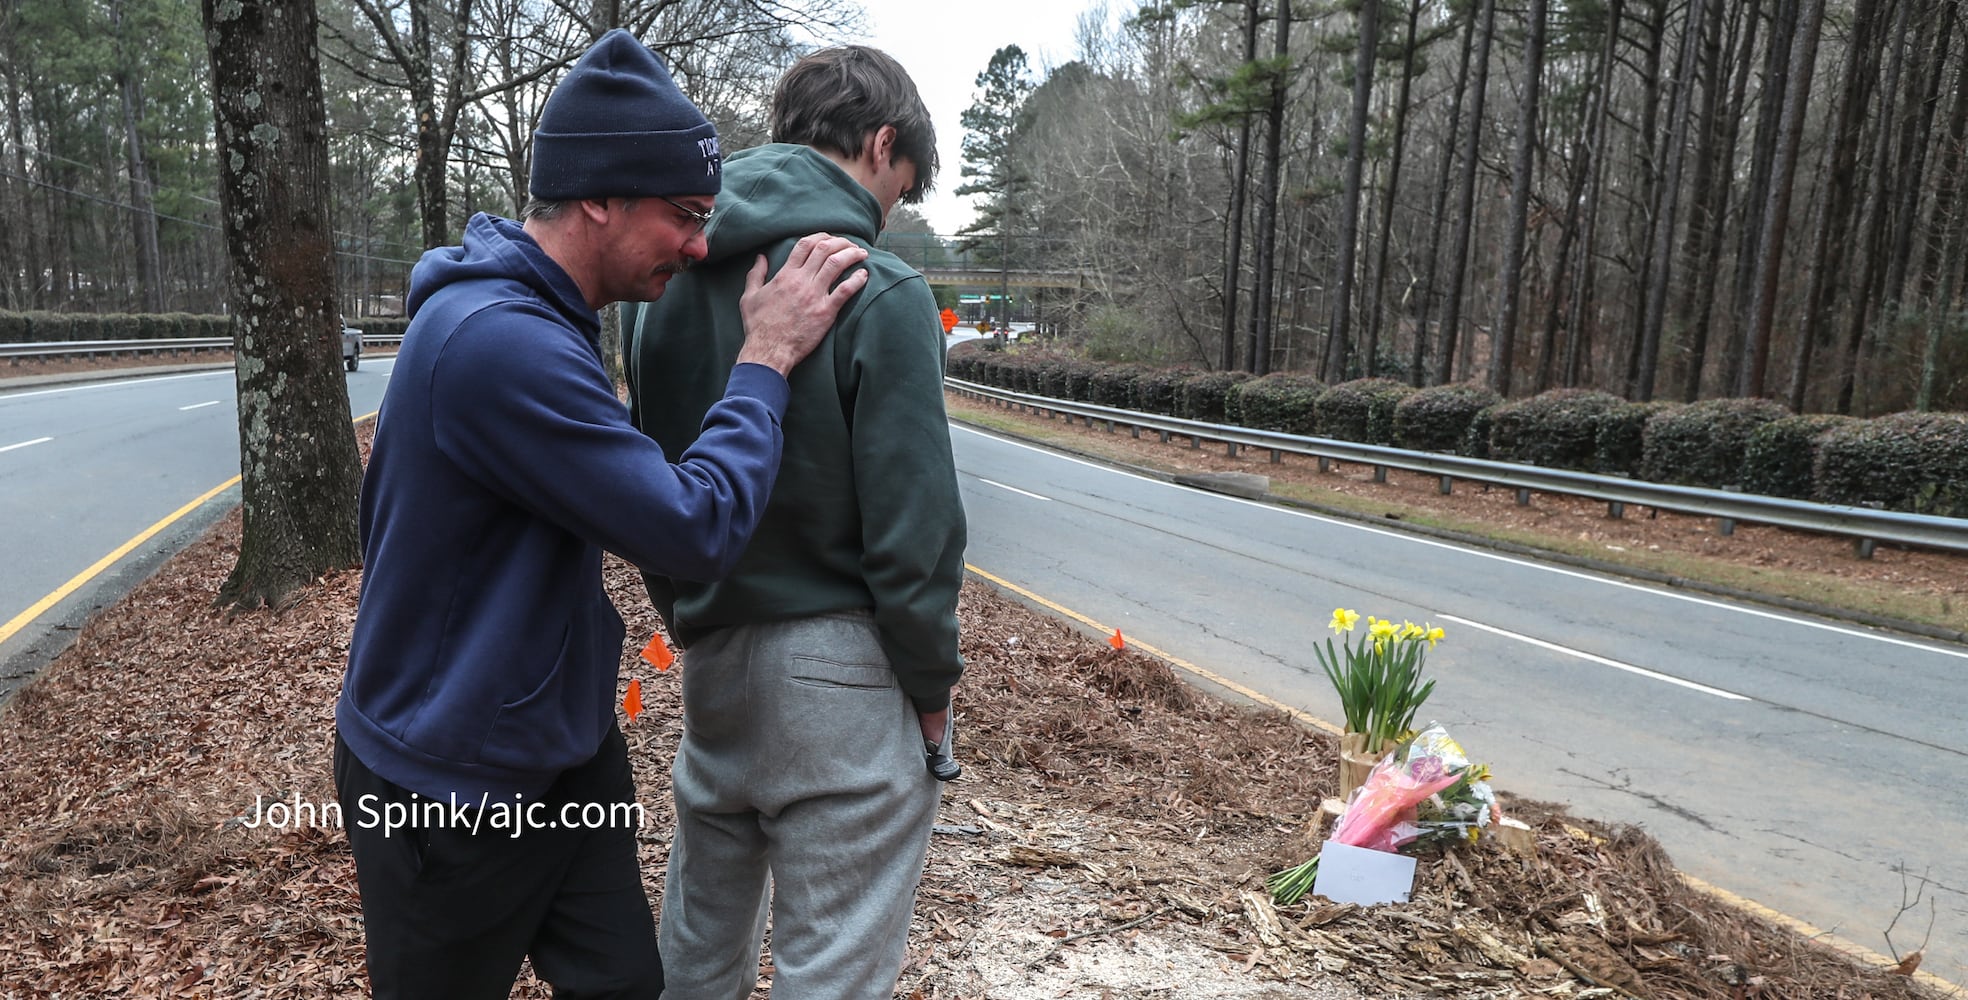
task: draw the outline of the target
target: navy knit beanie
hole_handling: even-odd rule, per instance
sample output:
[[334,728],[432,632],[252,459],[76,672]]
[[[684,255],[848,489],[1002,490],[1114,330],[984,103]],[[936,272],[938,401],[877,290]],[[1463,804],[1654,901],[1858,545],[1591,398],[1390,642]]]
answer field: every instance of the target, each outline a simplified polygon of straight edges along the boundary
[[715,127],[678,89],[659,58],[625,29],[610,30],[578,60],[548,98],[534,135],[530,191],[537,200],[557,201],[665,195],[715,195],[721,187],[721,159]]

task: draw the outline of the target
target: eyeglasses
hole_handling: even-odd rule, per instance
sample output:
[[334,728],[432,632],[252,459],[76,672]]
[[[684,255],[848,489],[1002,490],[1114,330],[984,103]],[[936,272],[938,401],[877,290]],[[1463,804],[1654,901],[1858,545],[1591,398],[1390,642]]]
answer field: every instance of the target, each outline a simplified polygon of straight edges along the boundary
[[700,212],[692,209],[666,196],[658,195],[659,199],[664,201],[694,221],[695,227],[691,231],[692,236],[703,231],[708,225],[712,219],[714,210]]

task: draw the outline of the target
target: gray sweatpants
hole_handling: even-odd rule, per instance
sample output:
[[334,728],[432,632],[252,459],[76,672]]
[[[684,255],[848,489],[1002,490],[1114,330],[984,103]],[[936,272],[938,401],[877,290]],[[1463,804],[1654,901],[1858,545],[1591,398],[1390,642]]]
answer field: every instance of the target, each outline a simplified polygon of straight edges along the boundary
[[684,735],[671,772],[678,819],[663,891],[659,935],[666,979],[665,1000],[742,1000],[751,992],[770,899],[776,1000],[889,1000],[905,956],[914,898],[941,792],[925,768],[916,712],[895,681],[868,613],[844,613],[780,623],[727,628],[693,643],[683,660]]

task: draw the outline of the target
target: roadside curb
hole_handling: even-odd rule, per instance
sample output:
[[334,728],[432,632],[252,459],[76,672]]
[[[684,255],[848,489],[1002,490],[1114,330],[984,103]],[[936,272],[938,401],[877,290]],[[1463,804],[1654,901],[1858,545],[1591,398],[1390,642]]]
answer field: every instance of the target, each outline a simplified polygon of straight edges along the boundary
[[[1968,646],[1968,632],[1776,595],[1753,592],[1638,567],[1628,566],[1510,541],[1409,522],[1401,518],[1363,516],[1358,512],[1267,492],[1261,498],[1218,490],[1224,494],[1306,511],[1320,515],[1489,550],[1530,557],[1596,573],[1838,621]],[[1120,461],[1064,445],[1040,440],[951,415],[949,419],[978,431],[1013,439],[1165,483],[1209,489],[1191,474],[1176,474]]]

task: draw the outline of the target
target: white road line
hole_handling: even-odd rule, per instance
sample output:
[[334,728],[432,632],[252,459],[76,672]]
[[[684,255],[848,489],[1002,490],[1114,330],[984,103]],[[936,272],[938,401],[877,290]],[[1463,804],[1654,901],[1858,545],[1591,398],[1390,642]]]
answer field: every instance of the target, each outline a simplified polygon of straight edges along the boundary
[[1967,660],[1968,651],[1958,650],[1706,598],[1516,558],[1497,553],[1260,502],[1161,481],[1003,438],[997,435],[952,423],[951,427],[993,440],[1112,474],[1224,501],[1405,541],[1546,572],[1757,617]]
[[217,405],[221,401],[215,400],[179,407],[179,411],[187,411]]
[[979,477],[978,481],[998,488],[1040,501],[1048,501],[1052,498],[1047,497],[991,480]]
[[1648,669],[1625,663],[1451,615],[1443,614],[1442,619],[1556,652],[1729,700],[1742,701],[1755,701],[1750,697],[1664,674]]
[[42,437],[36,439],[25,441],[10,445],[0,447],[0,452],[4,452],[48,442],[54,439],[51,437]]
[[217,376],[233,378],[235,374],[231,368],[161,376],[141,376],[111,381],[94,382],[49,389],[0,394],[0,402],[43,395],[127,386],[135,384]]

